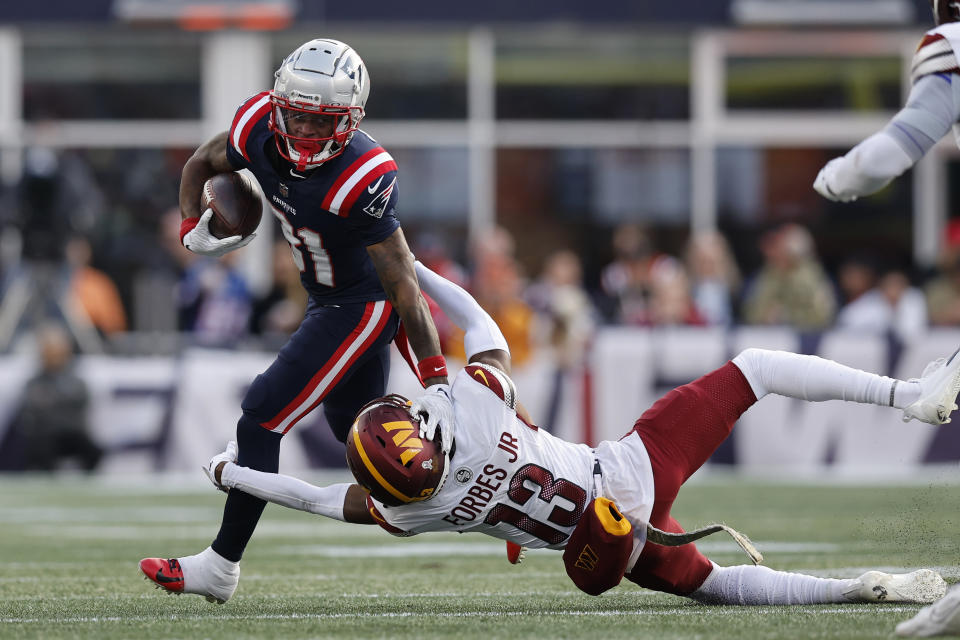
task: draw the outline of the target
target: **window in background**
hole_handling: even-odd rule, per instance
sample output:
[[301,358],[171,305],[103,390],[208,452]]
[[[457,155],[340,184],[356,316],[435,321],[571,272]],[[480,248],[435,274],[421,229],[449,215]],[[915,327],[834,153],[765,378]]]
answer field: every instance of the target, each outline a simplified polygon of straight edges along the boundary
[[609,231],[623,222],[637,222],[655,230],[666,251],[679,251],[688,228],[690,205],[690,157],[687,149],[503,149],[498,152],[497,201],[497,222],[511,231],[517,242],[517,256],[531,269],[537,269],[547,254],[558,248],[571,248],[583,258],[588,271],[596,271],[609,251]]
[[901,25],[914,18],[914,3],[909,0],[733,0],[730,9],[732,19],[741,24],[753,24],[768,25],[772,24],[817,25],[834,26],[838,24],[862,25],[867,24],[884,24]]
[[195,119],[200,117],[200,37],[196,34],[173,32],[88,31],[75,28],[68,30],[23,31],[24,118],[29,121],[61,119]]
[[951,157],[945,162],[947,191],[946,196],[947,198],[946,209],[948,213],[948,218],[954,219],[960,216],[960,157]]
[[[378,119],[461,119],[466,117],[466,96],[467,40],[465,34],[420,33],[416,32],[382,33],[367,31],[363,34],[336,29],[333,36],[354,48],[360,55],[369,69],[371,82],[371,92],[367,106],[367,117]],[[278,66],[284,57],[303,43],[317,36],[316,32],[285,32],[274,37],[271,46],[273,66]]]
[[498,152],[498,190],[497,207],[501,216],[528,215],[532,212],[544,212],[551,220],[594,221],[604,224],[615,224],[628,218],[682,225],[688,224],[690,205],[690,169],[689,152],[685,149],[565,149],[503,149]]
[[763,231],[781,223],[795,222],[809,228],[815,236],[819,254],[828,267],[834,268],[852,253],[872,253],[898,264],[911,264],[913,236],[912,176],[909,172],[875,195],[849,203],[834,203],[821,198],[812,188],[812,181],[820,167],[828,160],[844,153],[846,149],[727,147],[717,150],[719,223],[742,265],[749,270],[759,265],[758,240]]
[[398,213],[404,225],[407,221],[447,224],[466,224],[469,207],[468,154],[465,148],[392,148],[388,149],[398,166],[400,197]]
[[901,106],[902,59],[896,56],[860,57],[810,57],[789,56],[743,57],[732,56],[727,60],[726,75],[726,104],[729,109],[809,110],[879,111],[896,110]]
[[99,186],[102,206],[87,233],[91,241],[95,266],[107,273],[117,285],[129,313],[133,329],[175,329],[175,323],[144,325],[145,319],[172,310],[173,288],[190,256],[179,244],[179,225],[178,192],[181,167],[194,149],[123,149],[104,148],[66,151],[83,163],[92,181]]
[[621,119],[625,120],[684,119],[690,116],[689,96],[690,86],[689,37],[682,33],[647,33],[641,37],[635,32],[593,32],[580,30],[574,34],[560,29],[545,29],[541,31],[506,32],[497,34],[496,47],[497,117],[501,119]]

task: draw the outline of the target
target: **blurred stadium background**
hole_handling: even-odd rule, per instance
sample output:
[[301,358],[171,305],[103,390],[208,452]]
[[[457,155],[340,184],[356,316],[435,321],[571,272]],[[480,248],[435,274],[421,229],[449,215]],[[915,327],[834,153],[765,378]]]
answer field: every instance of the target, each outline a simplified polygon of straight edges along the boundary
[[[0,397],[0,470],[22,469],[24,440],[17,428],[24,386],[37,368],[38,329],[51,320],[65,323],[77,354],[77,372],[90,389],[89,430],[105,454],[98,468],[103,473],[194,470],[232,435],[244,387],[272,360],[302,305],[274,219],[266,214],[256,243],[219,264],[193,260],[177,243],[177,191],[181,166],[201,140],[227,127],[241,100],[272,85],[272,73],[286,53],[313,36],[335,37],[355,47],[369,67],[373,84],[364,127],[390,150],[401,168],[401,221],[419,258],[469,287],[501,324],[515,353],[517,383],[541,425],[571,439],[591,442],[620,435],[661,392],[715,367],[747,345],[814,353],[896,377],[916,377],[929,359],[952,352],[960,338],[960,246],[960,164],[953,140],[942,141],[915,169],[876,196],[843,206],[821,199],[810,187],[820,166],[884,125],[906,96],[911,56],[922,33],[932,26],[927,0],[690,0],[684,3],[541,1],[487,3],[131,0],[53,1],[0,6]],[[869,407],[767,400],[748,414],[713,464],[800,474],[877,472],[908,477],[924,467],[960,462],[960,438],[953,430],[901,424],[897,413]],[[342,454],[319,417],[299,425],[284,447],[285,470],[343,466]],[[760,299],[765,270],[784,261],[803,270],[801,292],[788,299]],[[872,291],[890,303],[844,313],[849,303]],[[393,389],[415,393],[412,377],[397,360]],[[457,335],[437,318],[450,358],[459,355]]]

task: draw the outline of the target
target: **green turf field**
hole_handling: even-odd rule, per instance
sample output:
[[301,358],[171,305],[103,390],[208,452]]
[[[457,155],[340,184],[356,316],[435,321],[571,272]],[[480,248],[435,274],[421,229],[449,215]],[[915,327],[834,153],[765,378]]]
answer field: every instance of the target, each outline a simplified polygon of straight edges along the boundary
[[[807,607],[709,607],[624,584],[596,599],[581,593],[566,578],[559,552],[533,552],[519,568],[507,564],[501,542],[478,535],[431,535],[399,540],[374,527],[348,526],[270,505],[245,557],[239,589],[231,602],[218,607],[195,596],[168,596],[140,578],[136,563],[143,556],[187,555],[205,548],[217,529],[223,497],[198,478],[88,479],[72,476],[49,479],[0,476],[0,639],[19,638],[341,638],[701,638],[705,639],[888,638],[896,622],[911,616],[918,606],[838,605]],[[901,569],[929,566],[938,568],[951,583],[960,579],[960,471],[946,471],[936,478],[953,482],[891,487],[819,484],[801,486],[704,476],[684,489],[673,513],[690,528],[721,519],[751,536],[772,568],[800,570],[826,576],[853,577],[870,568]],[[722,565],[746,562],[733,543],[719,534],[705,540],[700,548]]]

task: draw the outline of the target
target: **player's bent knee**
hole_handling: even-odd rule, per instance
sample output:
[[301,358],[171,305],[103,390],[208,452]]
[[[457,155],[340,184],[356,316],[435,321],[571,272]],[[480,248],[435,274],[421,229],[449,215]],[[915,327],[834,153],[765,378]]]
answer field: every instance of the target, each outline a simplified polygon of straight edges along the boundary
[[270,420],[273,416],[268,406],[271,395],[269,379],[261,373],[254,380],[248,389],[241,403],[241,408],[245,415],[258,422],[264,422]]
[[736,363],[751,363],[756,362],[757,358],[764,350],[754,347],[743,349],[743,350],[732,359]]
[[275,473],[279,470],[279,454],[282,435],[264,428],[245,414],[238,423],[237,430],[237,440],[239,447],[237,464],[261,471]]

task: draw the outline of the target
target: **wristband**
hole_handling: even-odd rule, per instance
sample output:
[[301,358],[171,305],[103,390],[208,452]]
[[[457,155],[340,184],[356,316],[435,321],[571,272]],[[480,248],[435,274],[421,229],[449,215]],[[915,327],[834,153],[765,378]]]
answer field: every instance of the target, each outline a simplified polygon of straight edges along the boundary
[[418,369],[421,379],[425,380],[429,378],[442,376],[446,377],[448,375],[445,360],[442,355],[435,355],[423,359],[418,362]]
[[181,221],[180,230],[180,240],[182,245],[184,236],[195,228],[199,222],[200,218],[198,216],[193,218],[186,218]]

